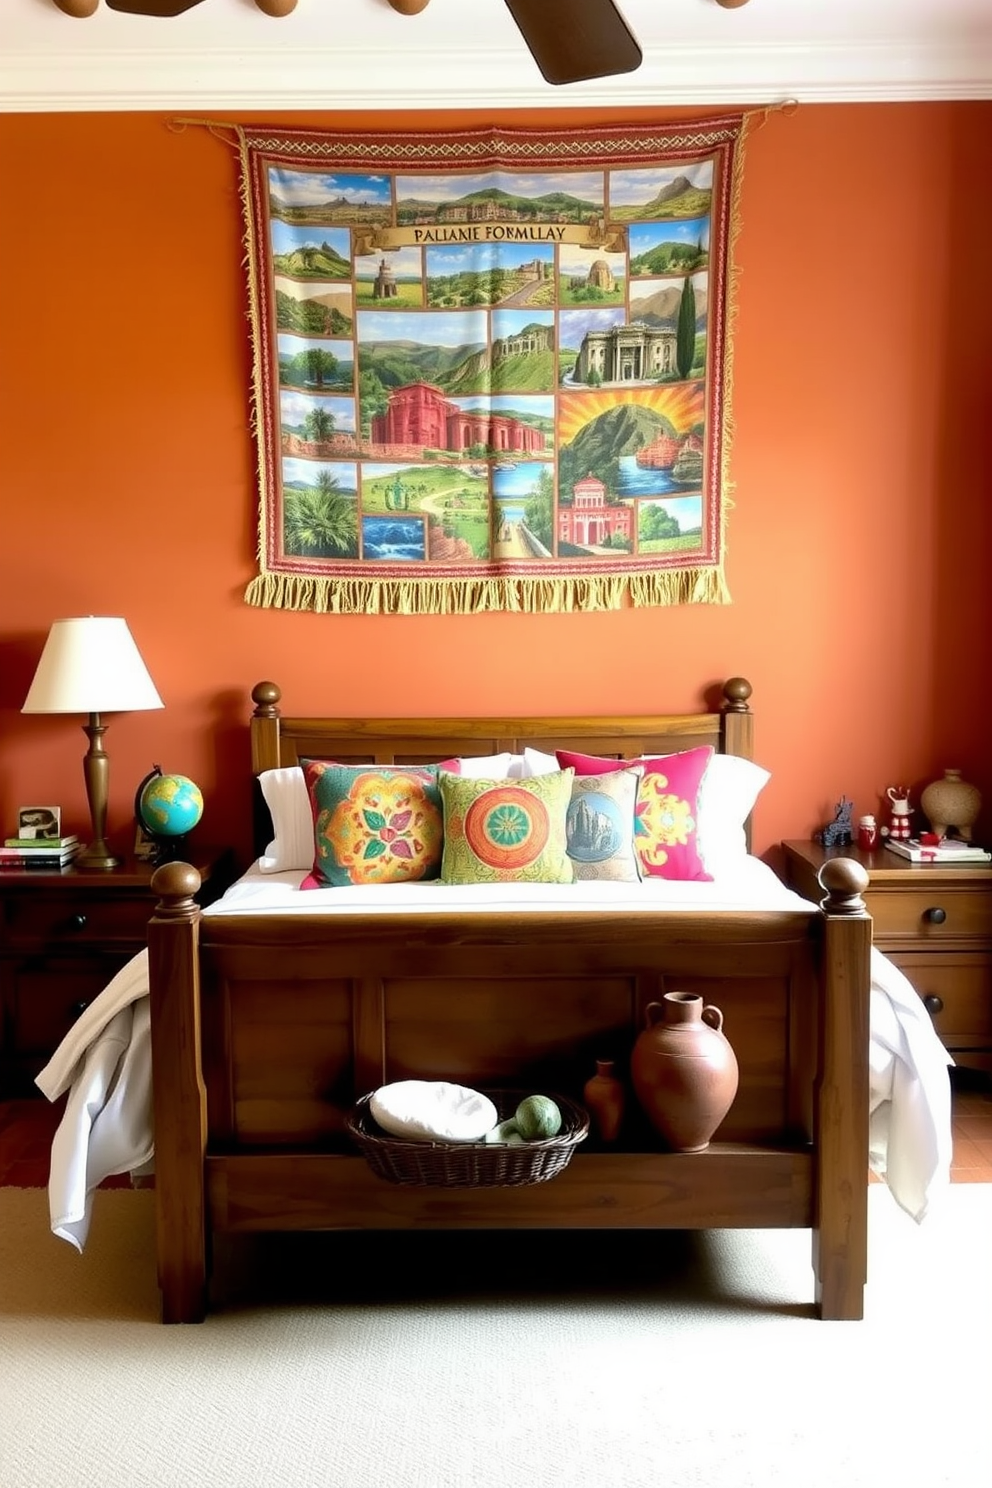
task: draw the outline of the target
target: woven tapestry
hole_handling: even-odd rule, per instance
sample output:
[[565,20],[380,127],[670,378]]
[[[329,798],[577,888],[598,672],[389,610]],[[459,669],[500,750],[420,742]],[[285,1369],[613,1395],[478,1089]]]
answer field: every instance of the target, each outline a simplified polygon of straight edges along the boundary
[[254,361],[253,394],[259,482],[259,571],[245,594],[252,605],[331,612],[450,613],[496,610],[553,611],[729,601],[724,574],[730,386],[730,272],[745,116],[664,125],[536,132],[504,129],[429,135],[352,135],[238,128]]

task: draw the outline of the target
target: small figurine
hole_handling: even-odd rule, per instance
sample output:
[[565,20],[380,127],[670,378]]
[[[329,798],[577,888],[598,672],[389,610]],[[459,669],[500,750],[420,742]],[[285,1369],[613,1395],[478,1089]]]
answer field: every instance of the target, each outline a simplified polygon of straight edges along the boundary
[[887,835],[892,839],[905,841],[911,837],[911,818],[913,811],[909,798],[910,794],[908,786],[896,785],[887,788],[886,793],[890,806]]
[[825,848],[848,846],[852,843],[852,821],[853,803],[845,796],[836,805],[834,819],[822,828],[816,837]]

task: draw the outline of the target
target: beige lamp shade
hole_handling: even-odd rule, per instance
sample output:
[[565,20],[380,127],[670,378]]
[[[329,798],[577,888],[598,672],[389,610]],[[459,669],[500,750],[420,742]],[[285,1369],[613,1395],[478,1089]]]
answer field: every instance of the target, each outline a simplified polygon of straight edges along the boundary
[[91,818],[91,841],[75,861],[76,867],[109,870],[121,865],[122,859],[110,849],[105,838],[109,787],[109,759],[102,745],[107,726],[102,717],[105,713],[156,709],[164,707],[124,619],[87,616],[53,622],[22,712],[53,714],[79,713],[88,715],[83,727],[90,745],[82,763]]
[[54,621],[21,712],[28,713],[100,713],[156,709],[164,707],[124,619],[91,616]]

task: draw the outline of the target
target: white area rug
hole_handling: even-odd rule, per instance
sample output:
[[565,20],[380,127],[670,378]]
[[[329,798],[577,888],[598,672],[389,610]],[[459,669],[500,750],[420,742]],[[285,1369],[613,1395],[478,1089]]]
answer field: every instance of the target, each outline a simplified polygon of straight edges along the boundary
[[[992,1330],[992,1185],[955,1185],[919,1229],[907,1219],[881,1185],[870,1186],[870,1270],[865,1322],[823,1324],[813,1317],[809,1232],[717,1231],[699,1235],[307,1236],[225,1247],[218,1260],[217,1308],[202,1326],[165,1328],[159,1323],[150,1192],[107,1191],[98,1197],[91,1240],[83,1257],[49,1235],[44,1191],[0,1189],[0,1486],[11,1488],[485,1488],[943,1488],[973,1488],[990,1474],[988,1348]],[[291,1284],[274,1284],[276,1265],[291,1268]]]

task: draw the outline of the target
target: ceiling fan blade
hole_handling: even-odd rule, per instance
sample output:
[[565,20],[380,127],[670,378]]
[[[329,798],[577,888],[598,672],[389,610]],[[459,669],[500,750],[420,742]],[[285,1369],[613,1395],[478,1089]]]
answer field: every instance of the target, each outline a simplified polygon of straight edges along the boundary
[[107,8],[126,14],[168,18],[177,16],[201,3],[201,0],[106,0]]
[[641,48],[612,0],[504,0],[546,82],[559,85],[635,71],[642,61]]

